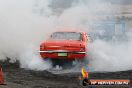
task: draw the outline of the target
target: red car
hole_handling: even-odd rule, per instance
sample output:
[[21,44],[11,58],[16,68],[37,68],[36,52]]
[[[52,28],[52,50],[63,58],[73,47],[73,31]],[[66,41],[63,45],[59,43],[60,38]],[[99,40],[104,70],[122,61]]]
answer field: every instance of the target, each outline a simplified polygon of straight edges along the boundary
[[70,31],[60,31],[56,32],[53,32],[48,40],[44,42],[40,45],[40,51],[39,51],[42,58],[46,58],[55,59],[53,60],[58,59],[65,59],[70,60],[81,59],[85,58],[87,49],[86,48],[87,45],[89,41],[89,39],[86,33],[84,32],[76,31],[78,32]]

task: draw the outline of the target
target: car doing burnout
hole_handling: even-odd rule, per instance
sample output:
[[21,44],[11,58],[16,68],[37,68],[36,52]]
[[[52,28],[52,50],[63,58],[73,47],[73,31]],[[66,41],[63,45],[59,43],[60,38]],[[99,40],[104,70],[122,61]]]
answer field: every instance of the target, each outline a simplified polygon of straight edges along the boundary
[[86,33],[84,32],[63,32],[65,31],[61,32],[60,31],[58,32],[53,32],[48,40],[44,42],[40,45],[40,51],[39,51],[42,58],[59,59],[66,59],[70,60],[81,59],[85,58],[86,54],[86,47],[89,41],[89,39]]

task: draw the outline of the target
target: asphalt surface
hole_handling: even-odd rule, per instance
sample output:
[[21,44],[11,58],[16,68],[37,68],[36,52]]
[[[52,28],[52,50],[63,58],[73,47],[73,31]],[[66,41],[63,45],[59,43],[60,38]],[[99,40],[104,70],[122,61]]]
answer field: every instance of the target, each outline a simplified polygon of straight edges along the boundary
[[[0,85],[0,88],[82,88],[84,87],[80,85],[80,80],[77,78],[82,74],[80,73],[75,73],[71,72],[71,73],[54,74],[50,72],[46,71],[36,71],[28,70],[20,68],[19,68],[18,64],[2,64],[4,75],[4,77],[6,85]],[[102,73],[90,73],[89,75],[91,79],[130,79],[131,81],[132,77],[132,71],[121,71],[123,72],[118,72]],[[131,88],[131,86],[121,87],[122,86],[117,87],[113,86],[115,87],[104,86],[106,87],[92,87],[95,88]],[[89,87],[85,87],[83,88],[87,88]]]

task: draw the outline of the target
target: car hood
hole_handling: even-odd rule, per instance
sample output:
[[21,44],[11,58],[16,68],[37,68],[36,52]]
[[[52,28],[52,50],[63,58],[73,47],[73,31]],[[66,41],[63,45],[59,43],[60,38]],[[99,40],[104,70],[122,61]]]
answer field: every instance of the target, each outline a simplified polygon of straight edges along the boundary
[[82,41],[68,40],[49,40],[45,41],[42,45],[47,46],[57,46],[70,47],[83,47],[83,42]]

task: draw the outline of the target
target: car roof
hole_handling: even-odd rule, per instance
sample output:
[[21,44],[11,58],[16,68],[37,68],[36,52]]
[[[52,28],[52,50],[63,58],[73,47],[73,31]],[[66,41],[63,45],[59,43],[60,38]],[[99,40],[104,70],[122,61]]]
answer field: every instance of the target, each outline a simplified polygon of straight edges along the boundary
[[62,28],[64,29],[59,29],[56,31],[54,32],[73,32],[80,33],[84,33],[86,32],[79,30],[81,29],[75,29],[71,28],[73,29],[69,28]]

